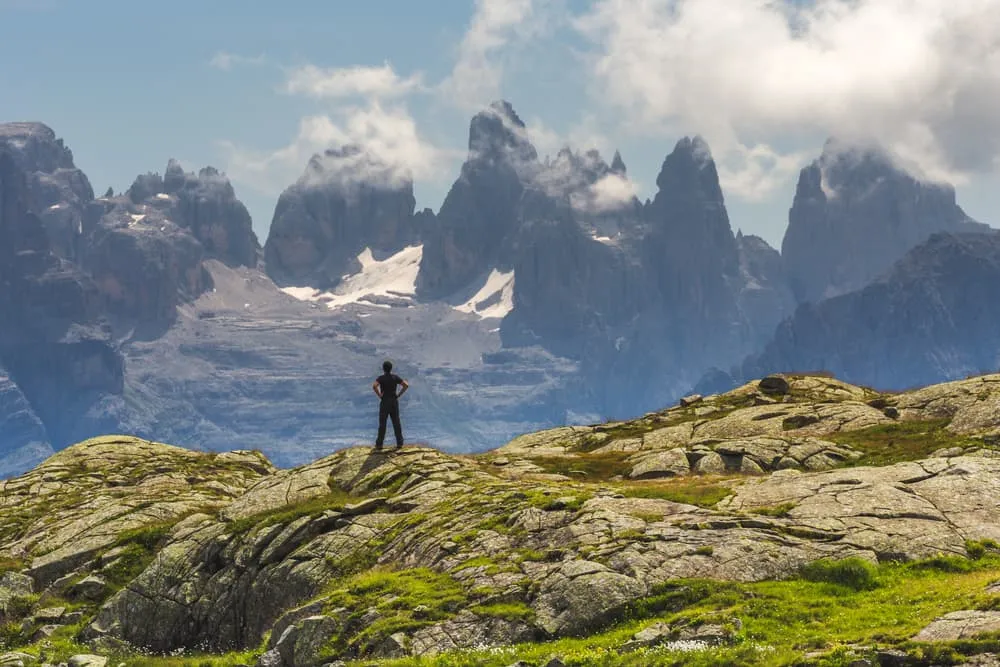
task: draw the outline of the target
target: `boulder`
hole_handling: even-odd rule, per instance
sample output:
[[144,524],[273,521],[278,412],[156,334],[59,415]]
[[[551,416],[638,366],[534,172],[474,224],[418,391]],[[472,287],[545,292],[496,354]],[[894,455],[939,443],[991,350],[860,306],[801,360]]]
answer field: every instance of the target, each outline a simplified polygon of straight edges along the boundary
[[665,451],[660,451],[647,454],[642,454],[636,457],[637,461],[627,475],[633,479],[644,479],[679,476],[689,474],[691,469],[685,451],[679,447]]

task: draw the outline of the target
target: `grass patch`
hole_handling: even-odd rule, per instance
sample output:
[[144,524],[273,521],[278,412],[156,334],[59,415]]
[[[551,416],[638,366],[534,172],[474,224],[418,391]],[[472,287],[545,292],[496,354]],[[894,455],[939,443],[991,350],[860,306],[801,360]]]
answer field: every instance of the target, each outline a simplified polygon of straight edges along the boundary
[[9,572],[19,572],[27,567],[27,563],[23,559],[5,558],[0,558],[0,576]]
[[[699,580],[677,581],[657,587],[651,596],[631,605],[622,624],[585,638],[575,638],[482,651],[464,651],[420,658],[377,661],[383,667],[504,667],[520,659],[539,666],[557,654],[567,666],[634,667],[729,665],[735,667],[814,665],[845,667],[867,647],[897,646],[924,657],[953,658],[980,652],[1000,643],[989,638],[934,647],[913,644],[908,639],[938,616],[958,609],[972,609],[985,598],[983,588],[1000,575],[1000,557],[989,552],[962,572],[948,572],[926,562],[861,566],[879,585],[872,589],[842,584],[846,581],[857,584],[856,566],[849,561],[825,566],[822,582],[801,579],[744,584]],[[673,624],[723,618],[740,619],[743,624],[735,646],[683,652],[658,649],[620,655],[616,649],[653,618]],[[804,658],[817,652],[826,654],[825,658]],[[926,664],[950,664],[943,660]],[[374,665],[363,661],[354,665]]]
[[699,476],[690,477],[681,477],[665,481],[635,482],[618,485],[615,489],[627,497],[658,499],[710,508],[733,493],[724,479]]
[[580,453],[573,456],[561,457],[540,457],[527,459],[542,468],[546,473],[562,475],[573,478],[578,478],[584,481],[604,481],[620,475],[626,474],[631,467],[624,462],[633,453],[629,452],[607,452],[599,454],[589,453]]
[[975,441],[949,432],[945,428],[950,422],[949,418],[923,421],[901,421],[879,425],[855,431],[841,432],[824,436],[837,443],[849,446],[862,453],[862,457],[850,465],[883,466],[904,461],[918,460],[927,457],[938,449],[959,446],[965,447],[980,444]]
[[320,514],[326,511],[340,511],[347,505],[359,502],[367,497],[350,494],[335,487],[329,493],[322,496],[315,497],[297,504],[285,506],[229,522],[229,533],[234,534],[244,533],[256,527],[261,528],[274,525],[285,525],[305,516],[312,516]]

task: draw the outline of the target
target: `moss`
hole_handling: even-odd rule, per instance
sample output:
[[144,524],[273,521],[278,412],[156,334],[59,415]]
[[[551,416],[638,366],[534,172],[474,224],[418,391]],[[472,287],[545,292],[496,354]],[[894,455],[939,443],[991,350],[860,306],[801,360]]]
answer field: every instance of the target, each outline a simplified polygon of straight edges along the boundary
[[778,518],[787,517],[791,510],[792,510],[796,507],[796,503],[784,503],[773,506],[765,506],[756,508],[749,510],[752,514]]
[[468,569],[480,567],[488,567],[496,564],[492,558],[485,556],[478,556],[467,560],[452,568],[451,572],[456,573]]
[[482,616],[498,618],[514,621],[529,621],[533,619],[535,615],[534,610],[526,604],[519,602],[508,602],[483,605],[475,605],[469,609],[477,615]]
[[17,572],[27,568],[27,562],[22,559],[6,558],[0,558],[0,575],[10,572]]
[[[460,584],[449,576],[426,569],[416,569],[397,571],[374,569],[353,576],[339,583],[326,593],[324,605],[328,611],[341,607],[353,610],[352,618],[346,622],[344,628],[359,628],[356,633],[333,636],[328,647],[330,656],[353,650],[364,656],[381,640],[397,632],[409,632],[451,618],[469,601]],[[378,616],[363,628],[357,621],[371,608],[378,610]]]
[[253,529],[258,529],[274,525],[286,525],[302,517],[319,515],[327,511],[340,511],[347,505],[364,500],[366,496],[357,496],[338,489],[331,489],[330,493],[291,505],[285,506],[228,522],[228,529],[231,534],[241,534]]
[[714,548],[710,545],[704,545],[706,546],[701,546],[695,549],[694,554],[699,555],[708,556],[712,556],[714,553]]

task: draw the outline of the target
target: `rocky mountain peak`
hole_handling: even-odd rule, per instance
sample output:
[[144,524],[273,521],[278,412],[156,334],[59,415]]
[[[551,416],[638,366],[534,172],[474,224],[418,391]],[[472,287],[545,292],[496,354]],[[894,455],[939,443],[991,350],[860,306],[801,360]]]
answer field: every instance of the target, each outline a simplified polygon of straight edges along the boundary
[[666,158],[656,181],[658,188],[662,191],[667,190],[677,193],[686,192],[691,196],[707,202],[723,203],[723,196],[715,163],[708,145],[700,136],[686,137],[678,141],[673,150]]
[[337,284],[342,276],[361,269],[357,257],[366,248],[383,253],[394,252],[419,241],[420,233],[414,218],[415,205],[412,178],[407,170],[387,163],[357,144],[327,149],[311,158],[302,176],[279,197],[265,249],[268,274],[278,283],[327,287]]
[[923,180],[898,165],[889,152],[879,146],[832,139],[827,141],[822,155],[801,172],[782,248],[792,287],[798,301],[814,301],[859,289],[883,273],[908,250],[938,231],[970,231],[985,228],[970,219],[956,203],[954,188],[950,185]]
[[486,161],[507,160],[518,162],[534,162],[537,158],[537,152],[527,136],[526,127],[509,102],[502,100],[494,102],[486,109],[475,115],[470,123],[469,138],[469,149],[471,157]]
[[202,168],[198,173],[186,172],[177,160],[171,158],[162,177],[156,172],[138,176],[125,194],[132,203],[159,211],[174,224],[189,231],[204,247],[207,256],[219,259],[232,266],[256,266],[260,251],[259,243],[253,230],[250,214],[242,202],[238,200],[229,179],[212,166]]
[[623,177],[627,176],[627,169],[625,164],[619,151],[617,149],[614,154],[610,168],[611,172]]
[[41,220],[53,252],[66,259],[75,259],[79,254],[86,207],[94,198],[94,193],[88,178],[74,166],[72,152],[47,124],[33,122],[0,123],[0,149],[6,149],[27,178],[30,208]]

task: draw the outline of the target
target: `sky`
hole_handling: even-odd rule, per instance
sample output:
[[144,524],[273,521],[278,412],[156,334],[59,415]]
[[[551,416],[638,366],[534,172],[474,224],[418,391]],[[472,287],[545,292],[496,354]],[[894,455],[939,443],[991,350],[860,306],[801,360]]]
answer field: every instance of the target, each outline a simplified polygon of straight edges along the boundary
[[137,174],[162,170],[175,157],[190,171],[209,164],[226,172],[253,216],[255,230],[264,242],[278,195],[302,174],[310,155],[329,147],[358,142],[384,162],[413,174],[418,208],[439,208],[465,157],[469,118],[496,98],[510,100],[542,155],[555,155],[561,146],[600,150],[607,161],[620,149],[639,198],[652,197],[661,161],[682,136],[700,134],[708,141],[719,168],[732,228],[760,235],[779,248],[800,169],[818,156],[827,137],[880,142],[920,177],[955,183],[959,202],[972,217],[997,226],[1000,218],[1000,0],[467,0],[366,0],[292,0],[282,3],[175,0],[167,4],[114,0],[0,0],[0,121],[41,120],[63,138],[98,193],[126,190]]

